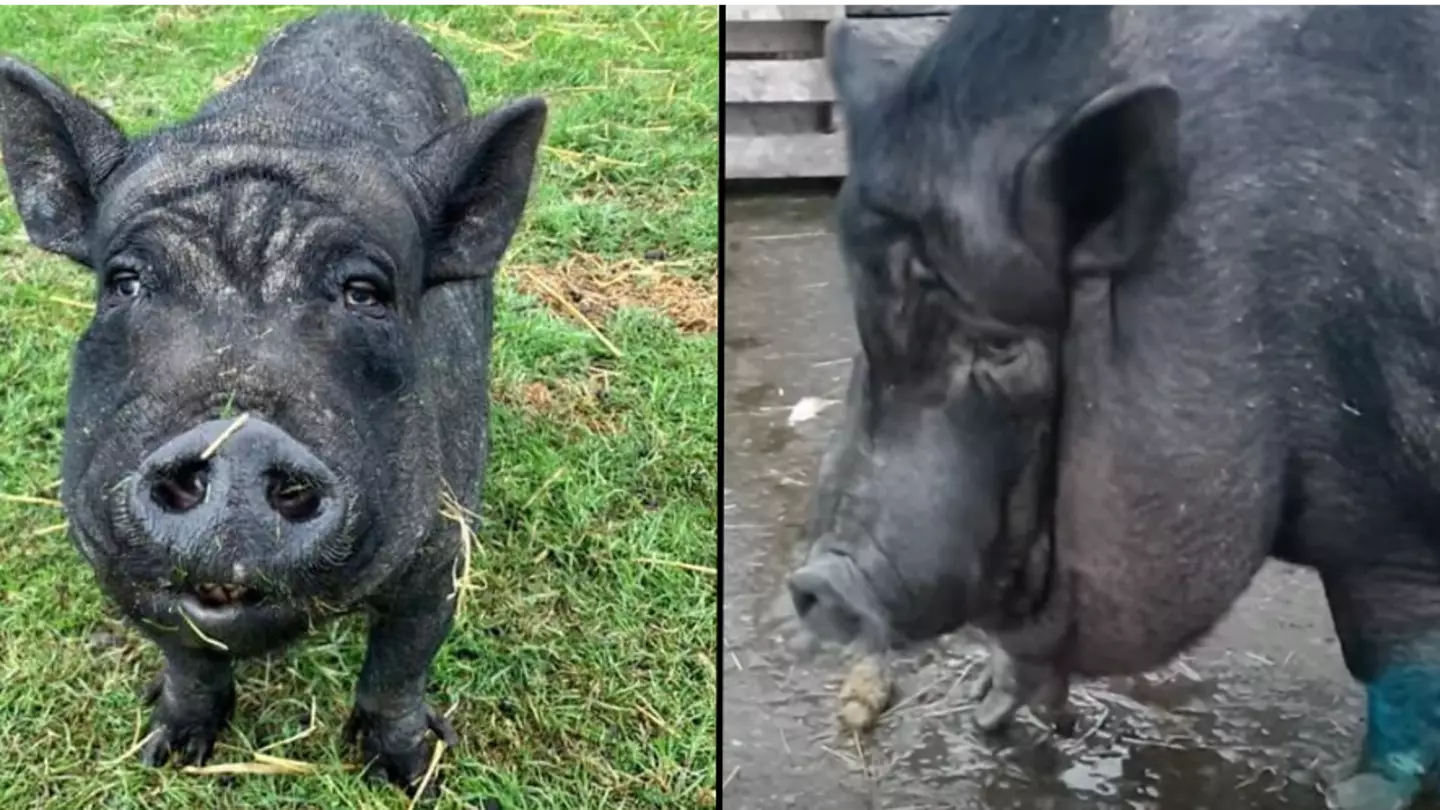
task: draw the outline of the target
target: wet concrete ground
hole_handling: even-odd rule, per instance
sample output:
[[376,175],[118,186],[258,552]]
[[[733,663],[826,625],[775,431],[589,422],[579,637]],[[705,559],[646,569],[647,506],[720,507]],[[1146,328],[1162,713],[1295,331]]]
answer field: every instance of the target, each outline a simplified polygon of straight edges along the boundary
[[[1353,756],[1362,733],[1362,696],[1345,671],[1318,579],[1309,571],[1276,563],[1265,568],[1230,616],[1202,645],[1163,671],[1146,676],[1079,683],[1074,694],[1081,718],[1073,739],[1054,738],[1023,722],[998,741],[984,741],[971,730],[961,683],[978,675],[979,649],[971,637],[955,637],[896,662],[897,690],[891,708],[869,740],[842,735],[835,719],[838,685],[849,664],[840,652],[803,644],[784,589],[783,576],[803,552],[795,540],[823,443],[838,421],[850,354],[856,345],[847,297],[827,223],[828,197],[731,199],[725,205],[724,493],[722,802],[731,810],[796,808],[908,810],[914,808],[1200,810],[1325,807],[1315,771]],[[819,404],[817,416],[791,422]]]

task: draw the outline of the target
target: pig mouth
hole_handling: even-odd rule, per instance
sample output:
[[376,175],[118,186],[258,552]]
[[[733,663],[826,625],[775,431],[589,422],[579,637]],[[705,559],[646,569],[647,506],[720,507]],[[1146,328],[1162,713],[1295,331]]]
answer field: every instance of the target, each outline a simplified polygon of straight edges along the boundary
[[208,633],[225,635],[240,625],[264,624],[278,617],[296,613],[297,607],[271,593],[246,585],[220,582],[176,584],[162,590],[160,601],[166,611],[179,616],[183,623],[200,627]]
[[188,601],[192,599],[201,607],[214,609],[232,606],[254,606],[263,600],[263,594],[258,590],[241,584],[206,582],[182,591],[181,596]]
[[188,646],[221,651],[230,656],[246,656],[270,649],[304,629],[308,623],[308,615],[303,606],[280,597],[275,593],[236,583],[203,581],[199,583],[177,583],[162,587],[138,607],[140,616],[151,620],[155,626],[178,632]]

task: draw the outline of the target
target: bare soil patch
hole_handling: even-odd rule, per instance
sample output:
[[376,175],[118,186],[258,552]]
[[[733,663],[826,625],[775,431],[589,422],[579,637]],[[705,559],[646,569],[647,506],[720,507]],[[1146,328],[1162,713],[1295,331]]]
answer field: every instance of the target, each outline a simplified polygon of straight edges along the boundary
[[512,269],[521,291],[538,298],[554,311],[572,320],[589,320],[588,326],[600,326],[621,307],[644,307],[664,313],[685,333],[714,332],[718,324],[717,276],[698,278],[680,274],[666,267],[677,263],[632,259],[608,261],[589,254],[578,254],[561,264],[520,266]]
[[493,394],[497,401],[523,409],[527,413],[544,416],[557,422],[580,426],[593,433],[611,435],[619,433],[622,428],[619,418],[608,399],[610,371],[593,367],[585,379],[532,380],[514,387],[499,386]]

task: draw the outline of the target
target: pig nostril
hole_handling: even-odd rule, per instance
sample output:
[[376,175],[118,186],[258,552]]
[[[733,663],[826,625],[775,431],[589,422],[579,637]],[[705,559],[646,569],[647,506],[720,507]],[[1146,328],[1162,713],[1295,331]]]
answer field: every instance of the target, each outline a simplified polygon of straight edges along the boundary
[[208,468],[204,461],[195,460],[183,463],[173,467],[158,476],[152,484],[150,492],[151,499],[167,512],[182,513],[190,511],[204,501],[208,486]]
[[266,494],[267,502],[272,509],[288,521],[296,523],[307,521],[319,513],[322,500],[320,489],[315,483],[304,477],[290,472],[280,471],[273,471],[266,474]]
[[798,615],[803,619],[815,606],[819,600],[813,593],[804,590],[794,589],[792,592],[792,598]]

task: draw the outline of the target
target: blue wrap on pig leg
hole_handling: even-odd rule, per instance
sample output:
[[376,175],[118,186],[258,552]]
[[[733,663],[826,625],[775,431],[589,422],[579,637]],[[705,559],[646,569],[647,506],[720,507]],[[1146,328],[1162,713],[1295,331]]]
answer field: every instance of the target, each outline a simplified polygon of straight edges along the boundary
[[1364,743],[1354,773],[1333,786],[1327,796],[1329,806],[1338,810],[1405,810],[1413,804],[1440,763],[1440,634],[1437,630],[1440,610],[1440,586],[1418,580],[1412,574],[1395,583],[1376,571],[1337,577],[1325,577],[1326,590],[1349,671],[1366,686],[1366,722]]
[[[1440,759],[1440,660],[1435,664],[1406,664],[1390,666],[1367,686],[1367,712],[1365,741],[1356,779],[1372,786],[1370,792],[1376,794],[1368,805],[1353,803],[1344,809],[1393,806],[1399,808],[1406,807],[1419,793],[1426,775],[1434,771]],[[1373,779],[1362,779],[1367,774],[1383,778],[1385,785]],[[1385,798],[1393,799],[1388,806]]]
[[1390,668],[1367,687],[1367,731],[1363,761],[1366,769],[1375,771],[1394,781],[1421,780],[1440,760],[1440,661],[1433,665],[1403,665]]

